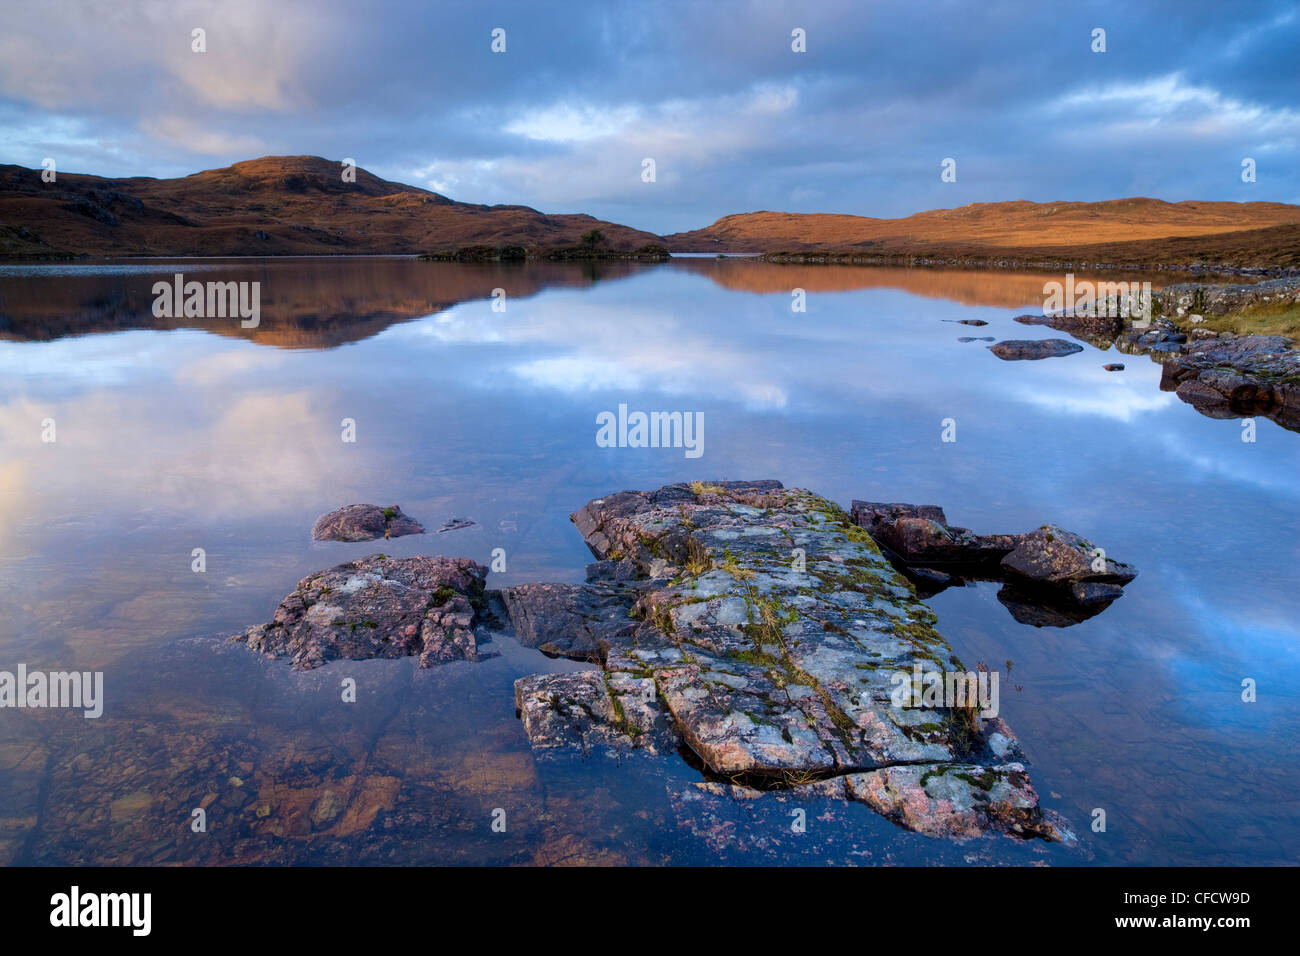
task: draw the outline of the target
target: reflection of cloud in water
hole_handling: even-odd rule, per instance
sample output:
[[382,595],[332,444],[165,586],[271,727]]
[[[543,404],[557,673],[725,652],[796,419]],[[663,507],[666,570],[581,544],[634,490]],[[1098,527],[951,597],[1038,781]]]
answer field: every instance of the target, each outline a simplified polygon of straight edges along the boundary
[[268,514],[297,506],[329,469],[323,452],[332,422],[321,415],[322,399],[310,391],[234,393],[218,397],[196,392],[193,406],[178,415],[174,407],[160,415],[157,395],[147,391],[118,392],[95,390],[55,404],[18,401],[0,407],[0,433],[5,443],[39,446],[39,423],[46,416],[57,420],[57,442],[34,449],[0,471],[0,528],[14,528],[25,514],[63,514],[69,502],[84,497],[86,476],[93,476],[98,511],[129,511],[146,498],[154,509],[186,510],[196,522],[205,523],[217,517]]
[[1079,375],[1070,380],[1062,380],[1047,384],[1040,383],[1033,388],[1018,386],[1007,393],[1009,397],[1039,408],[1076,415],[1085,415],[1111,419],[1128,423],[1154,412],[1182,404],[1173,394],[1154,390],[1151,382],[1120,382],[1109,384],[1098,382],[1088,375]]

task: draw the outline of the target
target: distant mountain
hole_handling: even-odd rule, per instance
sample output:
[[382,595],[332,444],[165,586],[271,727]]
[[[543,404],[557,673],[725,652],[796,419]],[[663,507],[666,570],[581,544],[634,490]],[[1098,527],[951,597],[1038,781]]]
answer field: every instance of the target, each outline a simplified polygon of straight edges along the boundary
[[1300,206],[1269,202],[1168,202],[1144,197],[1089,203],[1008,201],[921,212],[902,219],[882,219],[849,215],[758,212],[725,216],[707,227],[663,237],[670,250],[701,252],[784,252],[800,256],[817,253],[884,259],[924,258],[957,262],[1042,259],[1135,264],[1187,264],[1198,260],[1214,266],[1300,267]]
[[314,156],[265,157],[175,179],[132,178],[118,179],[59,172],[54,183],[43,183],[40,170],[0,165],[0,255],[181,255],[226,256],[340,254],[416,254],[478,244],[513,244],[542,248],[576,244],[587,230],[599,229],[612,249],[627,250],[662,241],[659,236],[583,215],[548,215],[521,205],[469,205],[417,187],[387,182],[358,167],[354,183],[342,181],[342,164]]
[[1009,201],[927,211],[896,220],[847,215],[756,212],[725,216],[705,228],[664,237],[580,214],[549,215],[522,205],[472,205],[412,186],[386,181],[358,168],[355,182],[343,182],[340,163],[316,157],[264,157],[175,179],[114,179],[60,172],[55,183],[43,183],[40,170],[0,165],[0,257],[77,255],[228,256],[436,253],[473,246],[517,245],[541,251],[576,245],[584,233],[599,228],[608,250],[629,251],[655,242],[677,252],[785,252],[792,258],[829,257],[847,261],[911,264],[1051,265],[1204,266],[1300,270],[1300,206],[1268,202],[1176,202],[1136,198],[1087,203]]

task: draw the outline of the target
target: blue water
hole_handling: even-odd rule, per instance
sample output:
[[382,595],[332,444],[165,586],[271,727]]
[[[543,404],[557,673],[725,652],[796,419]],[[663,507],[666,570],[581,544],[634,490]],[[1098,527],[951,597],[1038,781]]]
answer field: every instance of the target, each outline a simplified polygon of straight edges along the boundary
[[[163,328],[150,316],[150,285],[196,262],[5,268],[0,281],[0,669],[77,666],[106,672],[104,718],[0,710],[0,862],[985,862],[1274,864],[1300,858],[1300,766],[1291,743],[1300,731],[1299,436],[1260,418],[1251,444],[1238,421],[1209,419],[1160,389],[1157,364],[1095,349],[1039,362],[1004,362],[961,336],[1062,337],[1011,317],[1041,307],[1041,277],[719,261],[506,267],[372,259],[201,263],[206,277],[262,281],[262,328],[204,319],[200,328]],[[1044,805],[1066,816],[1081,837],[1077,852],[991,839],[959,847],[904,833],[860,806],[830,805],[802,843],[785,834],[789,811],[680,799],[701,778],[681,760],[536,762],[512,710],[514,677],[571,666],[499,639],[496,659],[418,672],[410,661],[336,664],[303,676],[215,640],[264,620],[305,573],[375,551],[509,557],[489,587],[536,580],[578,581],[590,556],[567,517],[588,500],[621,489],[718,478],[774,478],[830,496],[944,505],[951,522],[983,532],[1020,532],[1050,521],[1080,533],[1142,572],[1112,607],[1073,628],[1019,625],[983,583],[932,597],[943,633],[964,660],[1013,665],[1001,712],[1020,737]],[[432,531],[453,515],[477,522],[467,530],[357,545],[311,543],[308,531],[318,514],[355,501],[398,504]],[[597,447],[596,416],[623,403],[631,409],[704,413],[704,451]],[[347,809],[316,823],[306,809],[328,788]],[[338,703],[337,681],[350,674],[371,692],[350,708]],[[189,810],[214,793],[208,834],[191,833]],[[505,835],[489,831],[491,811],[504,806],[514,822]],[[192,548],[206,549],[207,573],[191,572]],[[791,312],[793,287],[806,288],[807,312]],[[57,441],[41,443],[44,419],[56,420]],[[356,443],[341,441],[343,419],[356,421]],[[941,442],[944,419],[955,419],[957,441]],[[1242,701],[1242,680],[1256,681],[1256,702]],[[505,311],[493,311],[491,289],[505,288]],[[1106,832],[1091,830],[1096,809],[1105,810]]]

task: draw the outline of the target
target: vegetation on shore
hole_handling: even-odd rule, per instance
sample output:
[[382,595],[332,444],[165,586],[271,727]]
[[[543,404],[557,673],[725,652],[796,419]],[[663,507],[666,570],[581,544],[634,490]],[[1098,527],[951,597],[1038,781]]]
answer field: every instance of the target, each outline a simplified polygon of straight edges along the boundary
[[1239,334],[1281,335],[1300,339],[1300,302],[1261,302],[1248,305],[1238,310],[1221,315],[1206,315],[1203,322],[1198,323],[1193,327],[1209,329],[1218,332],[1231,332]]
[[485,262],[493,261],[522,261],[536,259],[555,261],[582,260],[620,260],[665,261],[671,256],[664,246],[651,243],[635,249],[612,249],[605,245],[598,230],[591,230],[598,237],[593,240],[588,238],[591,234],[585,234],[580,244],[539,248],[516,245],[475,245],[422,254],[419,258],[426,261]]

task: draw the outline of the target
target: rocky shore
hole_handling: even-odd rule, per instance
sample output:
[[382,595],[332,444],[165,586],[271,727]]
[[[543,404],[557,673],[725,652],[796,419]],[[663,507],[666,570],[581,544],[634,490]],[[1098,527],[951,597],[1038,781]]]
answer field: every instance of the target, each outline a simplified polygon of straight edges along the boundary
[[[828,499],[772,481],[672,484],[651,492],[621,492],[589,503],[571,517],[596,558],[582,584],[542,583],[484,591],[485,568],[467,559],[370,557],[309,576],[282,603],[271,622],[249,629],[233,639],[304,670],[341,658],[418,656],[422,667],[480,657],[480,645],[504,621],[523,645],[593,665],[585,670],[524,676],[514,684],[518,713],[536,756],[602,753],[692,763],[704,777],[699,786],[709,793],[759,800],[770,794],[860,802],[907,829],[932,836],[962,839],[994,833],[1075,843],[1067,824],[1041,809],[1015,736],[1005,722],[970,696],[958,701],[899,697],[923,673],[990,678],[983,664],[968,669],[934,627],[936,618],[864,528],[864,508],[852,517]],[[1063,539],[1057,549],[1042,529],[1024,536],[1008,536],[997,549],[1010,570],[1064,589],[1081,585],[1080,603],[1116,597],[1086,591],[1114,581],[1081,582],[1079,567],[1062,556],[1085,552],[1087,542]],[[1110,564],[1091,577],[1131,580],[1124,565]],[[955,541],[961,533],[924,508],[914,516],[937,521]]]
[[1045,325],[1104,349],[1111,347],[1129,354],[1144,354],[1163,364],[1160,389],[1175,392],[1179,398],[1210,418],[1266,417],[1291,430],[1300,432],[1300,348],[1290,336],[1217,331],[1205,326],[1209,316],[1231,316],[1253,308],[1293,309],[1300,305],[1300,279],[1286,278],[1245,285],[1219,286],[1189,283],[1175,285],[1153,292],[1152,318],[1148,321],[1120,316],[1117,309],[1097,310],[1113,314],[1066,313],[1015,317],[1022,324]]

